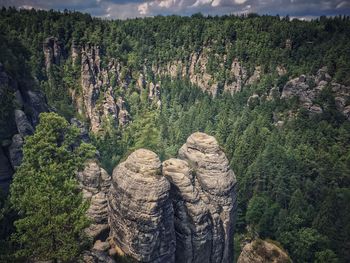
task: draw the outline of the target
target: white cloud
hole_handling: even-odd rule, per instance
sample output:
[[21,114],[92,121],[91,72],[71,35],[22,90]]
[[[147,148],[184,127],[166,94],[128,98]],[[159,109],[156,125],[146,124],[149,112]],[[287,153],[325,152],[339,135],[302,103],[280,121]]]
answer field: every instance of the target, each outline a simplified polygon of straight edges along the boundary
[[235,0],[233,1],[237,4],[243,4],[248,0]]
[[142,3],[144,4],[140,4],[137,9],[138,9],[139,14],[143,15],[147,15],[149,11],[148,3]]
[[159,5],[160,7],[169,8],[174,5],[175,5],[177,1],[175,0],[162,0],[164,1],[160,1]]
[[212,1],[213,0],[196,0],[196,2],[191,6],[194,7],[198,7],[204,5],[210,4]]
[[214,1],[210,4],[214,7],[216,7],[220,5],[221,4],[221,0],[212,0]]

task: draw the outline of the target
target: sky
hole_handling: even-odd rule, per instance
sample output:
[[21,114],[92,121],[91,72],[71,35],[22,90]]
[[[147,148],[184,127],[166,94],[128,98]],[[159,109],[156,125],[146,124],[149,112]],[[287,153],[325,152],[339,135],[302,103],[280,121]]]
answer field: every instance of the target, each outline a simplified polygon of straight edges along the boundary
[[206,15],[213,15],[236,14],[252,13],[276,15],[284,16],[288,14],[291,18],[308,19],[323,15],[332,16],[341,14],[344,15],[350,15],[350,0],[0,0],[0,5],[5,7],[14,6],[18,8],[29,9],[34,8],[47,10],[51,9],[58,10],[62,10],[67,9],[89,13],[94,16],[110,19],[121,19],[160,15],[168,15],[172,14],[181,15],[189,15],[200,12]]

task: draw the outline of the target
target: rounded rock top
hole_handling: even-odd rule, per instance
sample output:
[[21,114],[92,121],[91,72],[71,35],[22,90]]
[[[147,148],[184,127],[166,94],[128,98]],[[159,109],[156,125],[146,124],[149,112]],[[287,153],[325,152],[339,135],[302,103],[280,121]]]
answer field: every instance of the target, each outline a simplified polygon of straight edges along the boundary
[[125,162],[125,166],[133,172],[145,175],[155,175],[160,174],[161,163],[159,157],[152,151],[145,149],[138,149],[129,155]]
[[216,151],[220,149],[219,145],[217,141],[214,137],[202,132],[195,132],[188,137],[187,142],[188,147],[193,148],[205,153],[206,152],[211,152]]

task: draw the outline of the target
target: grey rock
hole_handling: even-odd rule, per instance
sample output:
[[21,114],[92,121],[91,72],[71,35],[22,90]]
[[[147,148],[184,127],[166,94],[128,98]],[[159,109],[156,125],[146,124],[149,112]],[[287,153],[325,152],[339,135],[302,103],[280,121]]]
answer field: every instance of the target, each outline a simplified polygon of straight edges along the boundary
[[12,138],[12,142],[10,146],[9,147],[9,151],[10,161],[13,169],[16,170],[20,165],[22,161],[23,157],[23,150],[22,150],[24,142],[23,137],[19,134],[15,134]]
[[26,114],[21,110],[15,110],[15,120],[18,132],[23,137],[30,135],[31,135],[34,133],[34,129],[28,120]]
[[5,154],[1,146],[0,149],[0,193],[1,191],[6,194],[7,194],[9,189],[9,186],[11,182],[13,173],[13,169],[12,168],[9,160]]
[[[236,205],[236,193],[235,189],[236,181],[235,175],[229,166],[229,162],[224,153],[219,146],[215,138],[204,133],[197,132],[191,135],[179,151],[178,156],[184,161],[179,161],[171,159],[164,163],[163,173],[172,183],[174,196],[173,200],[175,212],[175,229],[177,236],[177,262],[233,262],[233,240]],[[181,255],[181,251],[185,251],[186,256]]]
[[263,263],[267,262],[276,263],[288,263],[292,262],[289,257],[287,253],[273,243],[262,240],[255,240],[250,243],[247,243],[243,248],[241,253],[236,263]]
[[322,105],[318,105],[314,103],[321,92],[325,87],[330,87],[333,94],[335,98],[336,107],[338,111],[342,113],[346,118],[350,120],[348,113],[346,109],[350,96],[350,87],[335,82],[331,82],[332,80],[331,76],[327,73],[327,67],[323,67],[317,72],[316,76],[308,76],[302,75],[299,77],[291,80],[287,82],[283,89],[281,96],[282,99],[289,99],[293,97],[298,97],[300,104],[300,106],[306,109],[311,113],[315,114],[319,114],[323,112]]
[[173,209],[171,201],[169,198],[170,190],[170,185],[167,179],[161,175],[161,163],[157,155],[149,150],[140,149],[130,154],[126,161],[121,163],[114,169],[112,183],[108,196],[109,222],[111,229],[111,236],[117,248],[135,259],[142,262],[174,262],[175,256],[175,239]]
[[32,125],[35,126],[39,123],[39,114],[43,112],[48,112],[49,110],[45,95],[40,91],[36,90],[27,90],[25,94],[25,96],[27,99],[27,105],[29,108],[31,113],[30,116]]
[[84,170],[78,173],[77,178],[83,193],[83,197],[90,202],[90,205],[87,212],[87,216],[92,220],[92,223],[86,230],[87,235],[95,240],[99,238],[106,236],[109,230],[108,221],[108,212],[106,195],[110,186],[111,179],[107,172],[102,168],[101,168],[96,160],[88,160],[85,164]]
[[[81,82],[83,97],[83,102],[85,110],[85,116],[89,119],[91,131],[95,133],[103,132],[104,123],[112,127],[117,127],[120,122],[125,124],[128,120],[127,115],[128,115],[126,109],[122,110],[118,107],[112,85],[112,76],[115,82],[113,85],[117,84],[121,85],[120,74],[120,64],[113,58],[106,68],[101,68],[100,48],[96,46],[87,45],[82,47],[81,58]],[[76,105],[82,104],[78,101],[79,97],[71,95],[75,100]]]
[[88,143],[90,140],[89,133],[87,128],[84,123],[79,120],[75,118],[72,118],[70,121],[71,124],[78,128],[80,132],[80,136],[79,136],[81,141],[84,142]]
[[108,251],[110,249],[110,245],[109,243],[105,241],[105,242],[100,241],[102,240],[97,240],[94,244],[93,248],[94,250],[103,251]]
[[116,263],[116,262],[113,258],[109,256],[107,252],[93,249],[94,250],[88,251],[84,251],[82,255],[82,259],[78,261],[80,262],[83,263]]
[[60,63],[61,58],[62,54],[61,49],[61,45],[57,38],[51,37],[47,38],[46,38],[43,44],[43,49],[45,60],[45,64],[47,71],[48,71],[50,67],[54,64],[59,65]]

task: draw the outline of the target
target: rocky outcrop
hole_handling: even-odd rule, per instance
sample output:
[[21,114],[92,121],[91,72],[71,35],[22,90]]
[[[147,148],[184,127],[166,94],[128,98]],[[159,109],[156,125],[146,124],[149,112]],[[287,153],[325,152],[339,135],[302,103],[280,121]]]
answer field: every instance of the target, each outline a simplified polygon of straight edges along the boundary
[[24,142],[24,141],[23,137],[19,134],[15,134],[12,139],[12,142],[10,146],[9,147],[9,153],[11,164],[14,170],[15,170],[19,167],[21,163],[23,158],[23,154],[22,150]]
[[[233,246],[234,218],[236,207],[236,193],[235,189],[236,181],[235,175],[229,166],[229,162],[224,153],[219,146],[215,138],[203,133],[198,132],[191,135],[180,149],[178,154],[180,159],[186,161],[193,171],[193,176],[191,179],[191,183],[194,188],[194,195],[198,192],[199,201],[193,215],[189,214],[189,219],[199,223],[196,224],[197,230],[189,234],[183,231],[181,227],[176,228],[177,233],[192,236],[193,254],[192,261],[186,262],[232,262],[233,258]],[[181,237],[176,240],[179,242],[181,248]],[[196,203],[196,198],[192,200]],[[196,206],[191,204],[192,208]]]
[[149,91],[148,98],[151,103],[155,103],[159,109],[161,106],[161,90],[160,85],[159,83],[155,84],[151,82],[149,85]]
[[45,60],[45,66],[47,71],[49,71],[49,70],[53,64],[59,65],[60,63],[61,58],[62,54],[61,45],[57,38],[51,37],[47,38],[46,38],[43,44],[43,48]]
[[116,250],[121,250],[126,254],[142,262],[174,262],[175,256],[175,239],[173,209],[171,201],[169,197],[170,184],[161,173],[161,163],[157,155],[149,150],[139,149],[131,154],[126,160],[118,165],[113,171],[112,184],[108,197],[109,211],[109,222],[111,229],[111,235],[115,243]]
[[263,263],[267,262],[276,263],[288,263],[292,262],[286,252],[274,244],[273,243],[262,240],[259,239],[245,245],[238,259],[237,263]]
[[32,126],[29,122],[25,114],[22,110],[15,110],[15,120],[16,124],[19,134],[23,137],[28,135],[32,135],[34,132],[34,130]]
[[[120,72],[121,68],[119,63],[115,60],[111,61],[106,68],[102,68],[101,65],[100,48],[96,46],[87,45],[82,47],[81,56],[81,83],[84,107],[86,116],[89,118],[91,130],[95,133],[102,131],[105,124],[109,125],[116,128],[120,123],[124,124],[129,120],[126,117],[125,109],[120,109],[117,104],[113,88],[111,82],[115,82],[114,87],[118,84],[122,85],[120,78]],[[123,118],[121,123],[119,117]],[[76,99],[77,99],[77,96],[72,96]],[[75,104],[79,104],[77,100]],[[119,111],[123,111],[121,115]]]
[[1,146],[0,149],[0,196],[2,192],[6,194],[8,191],[10,183],[12,179],[12,177],[13,171],[10,163],[8,158],[5,154]]
[[224,91],[229,93],[232,95],[236,93],[241,91],[245,81],[246,81],[247,75],[245,68],[241,66],[241,64],[237,58],[235,58],[232,63],[230,73],[231,79],[233,79],[233,81],[226,81],[226,83],[224,87]]
[[125,254],[141,262],[179,262],[195,263],[199,262],[218,263],[233,262],[233,251],[234,219],[236,208],[236,193],[235,189],[236,181],[234,173],[229,167],[229,162],[214,137],[198,132],[191,135],[179,151],[179,159],[169,159],[161,164],[157,155],[149,150],[141,149],[134,152],[123,162],[114,169],[112,183],[108,197],[110,233],[114,249],[123,255]]
[[329,87],[335,98],[336,108],[346,116],[346,118],[350,120],[350,103],[350,87],[342,85],[333,81],[330,75],[329,75],[326,67],[324,67],[319,70],[315,76],[310,76],[302,75],[287,82],[282,91],[281,96],[282,99],[289,99],[293,97],[298,97],[299,102],[302,107],[306,109],[312,113],[322,113],[323,111],[322,105],[319,105],[316,101],[322,90]]
[[92,223],[86,231],[87,235],[95,240],[100,239],[105,239],[108,235],[109,228],[107,220],[108,216],[107,201],[107,194],[111,183],[111,179],[107,172],[102,168],[101,168],[96,160],[90,160],[85,163],[85,167],[83,171],[79,172],[77,177],[79,182],[80,187],[83,193],[83,197],[90,202],[90,206],[87,212],[87,216],[91,219]]

